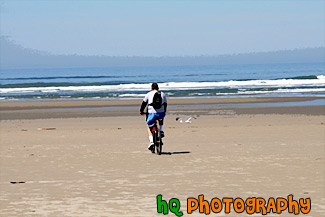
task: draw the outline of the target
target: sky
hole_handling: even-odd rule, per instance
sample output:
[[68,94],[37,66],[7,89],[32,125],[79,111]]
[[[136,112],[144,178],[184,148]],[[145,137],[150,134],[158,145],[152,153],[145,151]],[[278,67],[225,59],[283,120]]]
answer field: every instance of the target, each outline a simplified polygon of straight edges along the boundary
[[39,1],[25,0],[0,0],[0,36],[7,36],[16,43],[24,47],[57,54],[99,55],[120,56],[182,56],[213,55],[258,52],[325,46],[325,0],[253,0],[249,1],[243,0],[196,0],[166,0],[162,1],[152,0],[133,1],[121,0],[117,1],[89,0],[59,0],[55,1],[47,0]]

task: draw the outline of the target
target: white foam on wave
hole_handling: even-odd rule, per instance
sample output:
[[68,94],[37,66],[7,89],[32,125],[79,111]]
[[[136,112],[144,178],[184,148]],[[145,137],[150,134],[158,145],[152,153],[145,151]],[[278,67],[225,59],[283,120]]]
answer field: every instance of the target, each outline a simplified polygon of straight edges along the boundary
[[[320,75],[315,79],[290,79],[268,80],[255,80],[239,81],[233,80],[221,82],[172,82],[160,83],[159,86],[161,90],[191,90],[208,89],[231,88],[263,88],[296,87],[300,87],[325,86],[325,75]],[[124,91],[128,92],[137,91],[146,91],[150,90],[151,83],[139,84],[132,83],[130,84],[109,85],[95,86],[70,86],[58,87],[54,86],[52,87],[39,87],[17,88],[0,88],[0,94],[7,93],[27,93],[40,92],[44,93],[67,92],[105,92],[103,91],[112,92],[119,92]]]
[[237,93],[235,94],[250,94],[248,95],[255,94],[259,94],[276,93],[304,93],[321,92],[325,92],[325,88],[303,88],[299,89],[299,88],[297,89],[280,89],[269,91],[240,91]]
[[146,95],[144,94],[120,94],[119,97],[143,97]]

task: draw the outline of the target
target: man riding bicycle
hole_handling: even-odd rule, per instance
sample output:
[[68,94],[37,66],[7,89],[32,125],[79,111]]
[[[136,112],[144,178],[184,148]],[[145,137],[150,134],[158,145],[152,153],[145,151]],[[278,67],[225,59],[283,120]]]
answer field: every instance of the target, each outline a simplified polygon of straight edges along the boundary
[[149,137],[149,144],[148,149],[150,150],[153,148],[154,144],[153,140],[153,136],[151,132],[150,127],[154,126],[156,120],[159,120],[160,129],[161,133],[161,137],[164,137],[163,125],[163,121],[166,113],[167,107],[167,101],[166,97],[164,93],[160,91],[157,83],[152,83],[151,87],[151,91],[146,94],[143,100],[142,104],[140,108],[140,114],[144,116],[144,110],[148,104],[148,115],[146,120],[147,124],[147,129]]

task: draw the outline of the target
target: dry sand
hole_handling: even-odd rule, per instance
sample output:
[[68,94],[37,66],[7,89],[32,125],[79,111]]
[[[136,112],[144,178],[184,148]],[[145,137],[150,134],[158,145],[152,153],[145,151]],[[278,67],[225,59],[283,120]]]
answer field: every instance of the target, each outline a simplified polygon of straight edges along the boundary
[[[55,111],[33,111],[34,116],[26,114],[27,110],[15,111],[20,114],[19,121],[4,115],[5,109],[1,111],[2,119],[0,127],[0,155],[1,159],[0,170],[0,216],[153,216],[164,216],[156,211],[156,196],[162,193],[163,199],[178,198],[181,202],[181,210],[185,216],[205,216],[197,211],[190,215],[186,213],[186,197],[197,197],[202,193],[208,201],[214,197],[243,197],[285,197],[293,193],[294,199],[303,198],[311,198],[312,210],[307,216],[325,216],[325,121],[324,106],[295,107],[211,108],[182,108],[170,110],[165,123],[164,155],[159,156],[151,154],[147,149],[147,138],[144,118],[138,115],[137,111],[125,116],[124,109],[120,109],[110,116],[103,110],[88,110],[77,117],[72,116],[79,110],[72,110],[63,118],[56,118],[50,115]],[[182,124],[174,120],[178,116],[184,117],[196,114],[191,124]],[[238,215],[232,211],[228,216],[250,216],[244,213]],[[97,117],[92,117],[92,111],[101,114]],[[212,213],[211,216],[226,216],[223,212],[218,215]],[[289,216],[286,210],[281,216]],[[36,114],[43,113],[40,120]],[[176,216],[170,212],[169,216]]]

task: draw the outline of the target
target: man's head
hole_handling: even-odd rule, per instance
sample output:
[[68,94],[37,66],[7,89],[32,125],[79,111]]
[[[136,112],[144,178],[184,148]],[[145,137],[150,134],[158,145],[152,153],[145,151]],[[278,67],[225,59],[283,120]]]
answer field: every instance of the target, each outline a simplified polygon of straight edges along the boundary
[[152,83],[151,88],[153,90],[159,90],[158,84],[156,83]]

